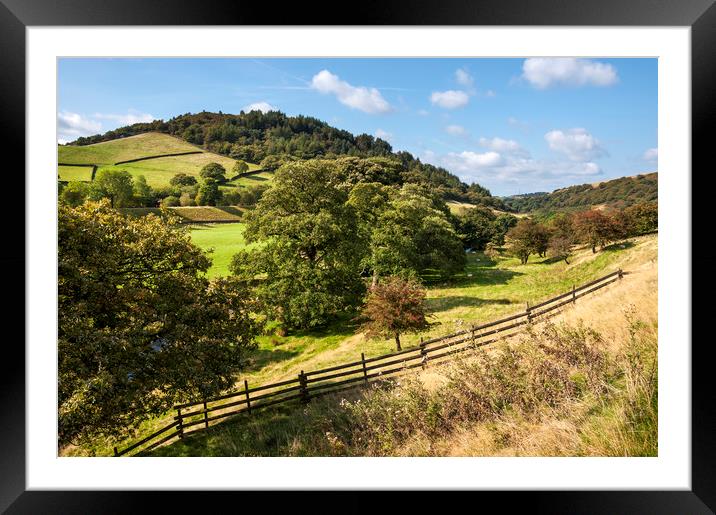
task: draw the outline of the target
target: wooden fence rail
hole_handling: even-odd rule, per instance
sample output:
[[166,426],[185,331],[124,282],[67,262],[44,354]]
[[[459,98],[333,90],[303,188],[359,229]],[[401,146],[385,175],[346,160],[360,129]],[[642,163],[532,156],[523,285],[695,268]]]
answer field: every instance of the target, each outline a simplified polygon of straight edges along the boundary
[[150,444],[138,452],[148,451],[175,438],[181,438],[210,427],[210,423],[245,412],[250,414],[259,409],[293,401],[308,402],[313,398],[350,389],[389,377],[393,378],[417,368],[446,362],[456,354],[477,348],[518,333],[520,327],[529,324],[537,317],[541,317],[604,287],[622,278],[624,273],[620,269],[598,279],[574,288],[569,291],[534,305],[527,304],[525,311],[520,313],[443,336],[425,340],[417,346],[375,357],[367,358],[362,352],[360,360],[307,372],[301,371],[296,378],[250,388],[245,379],[243,389],[208,399],[175,405],[176,415],[173,422],[120,451],[114,448],[114,456],[122,456],[146,444]]

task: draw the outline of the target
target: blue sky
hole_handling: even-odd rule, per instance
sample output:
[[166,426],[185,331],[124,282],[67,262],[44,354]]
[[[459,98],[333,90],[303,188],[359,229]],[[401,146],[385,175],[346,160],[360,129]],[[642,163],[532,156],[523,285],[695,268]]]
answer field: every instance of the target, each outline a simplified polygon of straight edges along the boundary
[[70,59],[59,61],[58,138],[62,143],[139,121],[170,118],[183,113],[205,110],[235,113],[253,108],[279,110],[289,115],[311,115],[355,134],[366,133],[387,139],[395,150],[407,150],[424,161],[447,168],[467,183],[478,182],[498,195],[539,191],[657,170],[657,59],[544,58],[474,59],[455,58],[361,59],[132,58]]

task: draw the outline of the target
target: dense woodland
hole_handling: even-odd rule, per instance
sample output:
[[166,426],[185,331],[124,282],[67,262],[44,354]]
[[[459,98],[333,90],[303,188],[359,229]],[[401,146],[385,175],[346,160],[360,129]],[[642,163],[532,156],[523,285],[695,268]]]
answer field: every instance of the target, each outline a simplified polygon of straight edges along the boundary
[[520,213],[537,212],[548,215],[560,211],[585,209],[593,206],[606,205],[615,208],[624,208],[642,202],[649,202],[656,201],[658,197],[658,177],[657,172],[629,177],[624,177],[602,182],[596,185],[586,184],[572,186],[556,190],[550,193],[541,192],[504,197],[501,199],[506,207],[511,211]]

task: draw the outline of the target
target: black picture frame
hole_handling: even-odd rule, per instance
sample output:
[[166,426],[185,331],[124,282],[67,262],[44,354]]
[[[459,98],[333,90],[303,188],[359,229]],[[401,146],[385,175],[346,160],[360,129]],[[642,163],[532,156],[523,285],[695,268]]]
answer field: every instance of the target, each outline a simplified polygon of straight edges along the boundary
[[[691,26],[692,114],[692,171],[684,170],[685,180],[690,174],[692,187],[692,277],[699,272],[698,281],[692,287],[692,342],[677,342],[692,349],[692,489],[688,491],[569,491],[489,492],[451,493],[451,504],[467,502],[466,495],[497,501],[504,506],[554,513],[712,513],[716,508],[716,412],[713,401],[712,364],[707,355],[713,339],[706,330],[697,337],[709,315],[708,293],[714,290],[713,270],[716,260],[696,236],[711,233],[709,195],[713,190],[713,162],[709,138],[716,121],[716,10],[713,0],[530,0],[449,0],[416,2],[410,5],[393,0],[363,2],[342,10],[337,2],[271,4],[266,2],[193,2],[177,0],[104,2],[96,0],[0,0],[0,99],[4,148],[25,149],[25,30],[27,26],[145,25],[384,25],[639,26]],[[19,338],[24,339],[24,325],[15,338],[5,337],[0,382],[0,511],[11,513],[129,513],[162,495],[163,512],[202,506],[208,495],[195,496],[180,492],[61,491],[25,491],[25,354]],[[0,255],[6,274],[6,296],[14,298],[4,310],[8,328],[16,328],[25,315],[24,277],[29,273],[25,259],[25,226],[24,222],[7,229],[15,252]],[[270,496],[273,504],[288,501],[295,507],[307,497],[318,497],[329,506],[325,493],[293,493],[290,499],[283,493],[211,492],[211,506],[240,495],[243,503]],[[339,511],[352,512],[374,503],[366,499],[368,493],[346,492]],[[24,213],[25,194],[24,176],[15,173],[12,213]],[[426,492],[414,492],[409,498],[427,508]],[[15,169],[25,169],[24,152],[17,151]]]

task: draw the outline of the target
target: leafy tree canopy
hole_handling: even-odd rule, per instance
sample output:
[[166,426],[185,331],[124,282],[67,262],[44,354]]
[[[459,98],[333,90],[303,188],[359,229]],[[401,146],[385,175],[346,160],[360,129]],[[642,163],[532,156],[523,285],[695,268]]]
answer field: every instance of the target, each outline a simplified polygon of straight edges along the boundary
[[254,338],[260,328],[250,314],[253,309],[245,289],[234,280],[226,279],[210,282],[202,275],[211,263],[202,251],[191,243],[189,235],[169,217],[148,216],[141,218],[124,217],[105,202],[88,202],[78,208],[59,205],[58,306],[59,437],[62,445],[98,435],[123,436],[140,422],[169,409],[175,402],[200,399],[216,394],[233,385],[234,375],[242,366],[246,351],[254,347]]
[[232,271],[247,281],[261,276],[256,292],[262,300],[267,313],[290,327],[303,328],[321,325],[342,312],[352,310],[360,301],[364,288],[357,271],[364,251],[359,242],[355,209],[347,203],[348,193],[339,186],[335,163],[327,160],[309,160],[284,164],[276,173],[273,187],[264,193],[253,211],[247,212],[245,237],[248,242],[260,241],[266,243],[262,249],[237,254],[232,263]]

